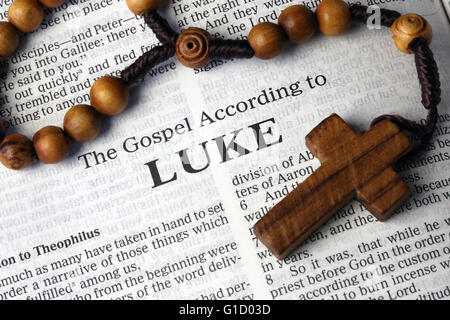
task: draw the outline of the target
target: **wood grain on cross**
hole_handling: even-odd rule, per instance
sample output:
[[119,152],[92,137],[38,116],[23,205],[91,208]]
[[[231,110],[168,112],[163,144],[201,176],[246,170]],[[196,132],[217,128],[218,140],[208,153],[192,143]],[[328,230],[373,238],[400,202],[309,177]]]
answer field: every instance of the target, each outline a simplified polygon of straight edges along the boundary
[[279,259],[284,258],[311,234],[353,199],[357,199],[378,219],[382,221],[390,217],[393,213],[410,195],[410,190],[406,184],[391,167],[395,162],[411,150],[411,144],[408,138],[399,131],[398,127],[388,120],[382,121],[367,132],[358,133],[354,131],[337,115],[333,114],[311,131],[306,138],[306,144],[311,151],[321,162],[321,166],[308,178],[267,213],[254,227],[254,233],[263,244]]

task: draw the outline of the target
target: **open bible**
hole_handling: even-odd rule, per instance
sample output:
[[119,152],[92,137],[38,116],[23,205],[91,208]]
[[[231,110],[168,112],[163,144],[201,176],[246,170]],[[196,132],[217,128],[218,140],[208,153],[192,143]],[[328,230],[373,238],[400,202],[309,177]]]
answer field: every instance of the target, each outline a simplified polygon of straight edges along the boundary
[[[53,166],[38,163],[20,173],[0,168],[0,300],[17,299],[300,299],[421,299],[450,299],[450,120],[449,71],[450,29],[443,2],[411,0],[387,3],[387,9],[423,15],[433,28],[432,48],[440,72],[442,92],[437,131],[424,151],[413,158],[398,162],[394,168],[413,194],[386,222],[379,222],[356,200],[341,209],[292,253],[279,260],[252,234],[255,223],[321,166],[305,144],[305,136],[324,119],[335,112],[357,132],[368,130],[371,120],[380,115],[395,113],[420,122],[425,116],[413,56],[397,51],[388,28],[353,24],[349,32],[336,38],[318,34],[302,45],[289,44],[276,59],[213,60],[206,67],[191,69],[184,67],[174,57],[149,71],[144,80],[132,92],[129,107],[118,116],[104,118],[102,133],[92,142],[73,145],[69,159]],[[0,116],[9,133],[21,133],[30,137],[40,128],[49,124],[61,126],[65,114],[72,105],[89,104],[89,90],[95,80],[107,74],[116,75],[159,42],[141,18],[132,14],[122,0],[67,0],[60,8],[48,9],[42,27],[25,37],[15,55],[1,61]],[[245,39],[252,27],[261,22],[275,22],[283,9],[296,3],[315,9],[320,1],[262,0],[171,0],[160,12],[177,32],[191,26],[207,29],[212,38]],[[10,0],[0,0],[1,20],[6,20]]]

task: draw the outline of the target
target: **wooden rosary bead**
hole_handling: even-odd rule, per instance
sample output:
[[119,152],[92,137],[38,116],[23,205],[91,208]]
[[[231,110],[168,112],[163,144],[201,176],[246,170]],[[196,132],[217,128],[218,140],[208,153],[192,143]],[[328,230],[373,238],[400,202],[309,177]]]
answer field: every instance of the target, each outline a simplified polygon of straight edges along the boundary
[[283,10],[278,19],[278,23],[283,29],[288,36],[291,41],[297,43],[301,43],[306,41],[310,39],[317,29],[317,20],[315,14],[308,7],[301,5],[293,5]]
[[391,27],[391,31],[393,34],[393,39],[397,48],[404,53],[411,54],[415,52],[411,51],[408,47],[412,40],[419,37],[424,37],[427,41],[429,45],[432,41],[432,29],[430,25],[426,19],[419,15],[415,14],[407,14],[400,17],[395,21]]
[[282,51],[284,47],[286,40],[286,36],[283,30],[279,25],[269,22],[263,22],[253,27],[248,35],[248,41],[255,53],[255,56],[261,59],[271,59],[279,55]]
[[58,7],[64,3],[66,1],[64,0],[39,0],[43,5],[49,8],[54,8]]
[[208,64],[210,60],[209,51],[209,33],[202,29],[194,27],[190,27],[190,28],[183,30],[177,39],[176,46],[176,53],[177,57],[181,64],[191,68],[200,68]]
[[351,14],[348,6],[345,1],[341,0],[323,0],[317,8],[316,13],[318,19],[320,31],[324,34],[330,36],[334,36],[342,34],[346,32],[350,28],[351,22]]
[[8,20],[18,29],[23,32],[29,32],[33,31],[39,27],[44,17],[44,7],[36,0],[14,0],[9,9],[8,14]]
[[106,76],[99,79],[95,82],[91,88],[90,92],[91,104],[97,111],[103,114],[112,116],[121,113],[125,109],[128,104],[130,94],[127,85],[120,79],[116,77],[112,76]]
[[64,120],[64,129],[67,134],[76,141],[80,142],[84,142],[89,141],[93,139],[99,134],[101,127],[101,116],[93,107],[86,105],[76,105],[71,108],[66,114]]
[[0,56],[3,57],[9,56],[15,51],[19,44],[20,38],[17,30],[11,23],[2,21],[0,24]]
[[43,163],[50,164],[54,164],[62,161],[69,155],[70,151],[70,139],[62,129],[58,127],[54,126],[48,126],[41,129],[34,134],[33,140],[34,148],[38,157]]
[[10,169],[16,170],[20,170],[25,168],[31,165],[36,159],[36,157],[31,140],[24,136],[19,134],[13,134],[8,136],[4,139],[0,145],[0,160],[2,164],[6,167]]
[[128,7],[134,14],[138,15],[142,15],[151,10],[159,8],[161,5],[162,0],[126,0],[126,3]]

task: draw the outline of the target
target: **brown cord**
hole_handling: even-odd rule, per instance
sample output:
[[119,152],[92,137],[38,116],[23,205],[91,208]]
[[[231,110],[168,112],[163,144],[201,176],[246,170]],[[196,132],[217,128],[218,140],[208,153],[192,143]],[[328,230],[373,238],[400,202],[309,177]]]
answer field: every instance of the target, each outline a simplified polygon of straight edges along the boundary
[[[254,51],[246,40],[231,40],[213,39],[210,43],[209,55],[213,59],[222,59],[245,58],[250,58],[254,56]],[[156,10],[151,10],[144,15],[144,20],[145,22],[155,34],[159,41],[163,44],[167,44],[175,47],[178,35],[170,26],[166,20],[160,16]]]
[[[136,61],[121,72],[121,78],[130,86],[140,81],[150,69],[174,56],[178,34],[172,29],[167,21],[155,10],[151,10],[144,14],[144,20],[147,25],[154,33],[162,45],[153,48],[139,57]],[[210,41],[209,55],[213,59],[250,58],[254,56],[254,52],[248,42],[243,40],[230,40],[214,39]]]
[[215,39],[210,41],[210,51],[209,51],[211,59],[222,59],[245,58],[251,58],[254,56],[254,52],[247,40],[229,40]]
[[[419,136],[420,144],[417,149],[423,147],[434,133],[438,117],[437,107],[441,99],[441,93],[438,69],[432,52],[424,38],[417,38],[410,43],[409,48],[415,52],[415,59],[417,71],[422,93],[422,103],[429,112],[425,124],[420,124],[397,115],[383,115],[372,120],[371,127],[383,120],[389,119],[402,129]],[[129,84],[135,83],[142,79],[149,70],[158,64],[163,62],[175,54],[175,48],[178,35],[170,26],[167,21],[158,14],[156,10],[151,10],[144,15],[144,21],[151,28],[162,45],[156,47],[145,53],[121,73],[121,78]],[[213,39],[210,43],[210,58],[217,59],[250,58],[254,56],[254,51],[246,40],[231,40]],[[366,24],[371,14],[367,13],[368,6],[352,4],[350,10],[353,20]],[[381,8],[381,22],[383,26],[389,27],[402,15],[398,12]]]
[[[350,10],[353,20],[361,23],[366,24],[368,19],[373,15],[367,12],[368,7],[363,5],[355,4],[350,5]],[[380,9],[381,18],[381,25],[387,27],[391,27],[395,20],[398,19],[401,15],[399,12],[391,10],[385,9]]]
[[146,74],[150,69],[174,56],[175,52],[174,46],[167,44],[162,44],[164,45],[157,46],[153,48],[139,57],[135,62],[126,68],[121,72],[121,79],[125,81],[129,85],[135,84],[141,80]]
[[436,62],[435,62],[433,53],[429,47],[426,38],[420,37],[413,40],[409,45],[409,49],[415,51],[415,60],[422,91],[422,102],[425,108],[429,110],[437,107],[441,100],[441,92],[439,74],[438,68]]
[[435,131],[438,118],[438,111],[437,107],[441,100],[441,92],[438,68],[431,50],[429,47],[425,38],[421,37],[415,39],[409,44],[409,48],[415,52],[415,62],[422,94],[422,103],[428,111],[427,119],[424,124],[420,124],[414,121],[409,120],[398,115],[383,115],[372,120],[371,127],[383,120],[387,119],[393,122],[402,129],[418,136],[420,140],[420,144],[416,148],[417,151],[427,144]]
[[[415,151],[418,151],[428,143],[435,130],[438,117],[438,112],[437,107],[441,100],[441,92],[438,68],[434,59],[433,53],[429,47],[425,38],[420,37],[413,40],[409,45],[409,49],[415,52],[415,61],[420,85],[422,93],[422,103],[428,111],[427,119],[423,125],[396,114],[388,115],[381,115],[372,121],[371,127],[380,122],[387,119],[393,122],[400,128],[409,132],[414,135],[418,136],[420,143],[416,146]],[[365,24],[371,15],[367,13],[368,6],[354,4],[350,6],[350,10],[353,20],[360,22]],[[395,11],[385,9],[381,9],[381,24],[387,27],[391,27],[395,20],[402,16],[400,13]]]
[[170,26],[168,22],[158,14],[157,10],[150,10],[144,14],[144,20],[148,27],[153,31],[155,35],[162,44],[168,44],[175,47],[178,35]]

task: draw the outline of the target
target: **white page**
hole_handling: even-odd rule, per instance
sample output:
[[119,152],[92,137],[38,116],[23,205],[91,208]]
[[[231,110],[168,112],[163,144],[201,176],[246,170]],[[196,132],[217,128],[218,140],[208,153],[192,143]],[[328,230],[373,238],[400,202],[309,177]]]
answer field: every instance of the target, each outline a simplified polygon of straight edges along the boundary
[[[412,11],[423,14],[431,23],[434,33],[433,51],[440,69],[443,99],[438,109],[443,116],[434,146],[424,157],[427,165],[400,171],[414,194],[405,207],[412,207],[382,223],[377,222],[355,201],[342,211],[356,214],[333,219],[316,232],[314,237],[282,262],[278,261],[252,239],[251,229],[256,221],[251,214],[273,205],[282,198],[266,200],[294,182],[300,182],[321,164],[315,159],[299,162],[300,155],[309,158],[303,137],[322,120],[335,111],[356,130],[366,130],[372,118],[385,113],[397,113],[416,120],[425,117],[413,57],[402,54],[396,49],[386,28],[371,30],[355,25],[349,33],[333,39],[318,34],[306,44],[288,47],[280,57],[267,61],[256,59],[222,62],[207,72],[185,68],[172,58],[159,69],[160,74],[147,78],[133,93],[130,105],[121,115],[105,120],[103,132],[95,141],[73,147],[71,156],[61,164],[51,166],[37,164],[21,172],[1,170],[0,243],[1,248],[0,295],[3,299],[82,299],[188,299],[283,299],[324,298],[343,299],[448,297],[448,201],[444,194],[449,191],[448,186],[418,194],[419,187],[448,182],[448,128],[449,40],[440,11],[429,1],[410,1],[406,3],[393,3],[389,7],[404,13]],[[36,111],[41,118],[13,126],[9,131],[29,135],[48,124],[61,125],[66,109],[57,112],[58,104],[68,107],[75,103],[88,103],[89,88],[95,78],[122,69],[158,40],[140,19],[134,19],[124,2],[101,2],[107,7],[96,10],[97,1],[69,3],[68,7],[46,16],[46,21],[59,17],[61,24],[28,35],[18,51],[20,55],[41,47],[47,52],[18,63],[10,60],[6,79],[16,87],[0,94],[8,96],[11,116],[1,114],[4,121]],[[267,9],[263,1],[245,3],[241,0],[239,6],[228,11],[213,9],[224,0],[196,10],[191,2],[174,2],[161,11],[174,28],[185,16],[189,26],[206,27],[206,20],[192,22],[193,11],[210,13],[209,21],[228,18],[228,23],[208,31],[230,38],[247,35],[257,17],[275,18],[289,3]],[[210,123],[201,121],[203,112],[212,117],[217,110],[258,96],[265,90],[288,87],[298,81],[304,92]],[[184,126],[184,132],[165,143],[153,144],[133,152],[134,142],[177,125]],[[236,141],[252,152],[243,156],[231,151],[232,160],[224,162],[216,146],[223,135],[226,143],[230,142],[234,132],[241,129]],[[410,252],[396,256],[389,238],[409,227],[418,234],[397,244],[412,246]],[[201,145],[204,141],[211,161],[208,168],[193,175],[184,171],[178,153],[185,148],[195,170],[207,164]],[[88,168],[80,156],[94,152],[106,154],[111,147],[117,151],[117,158]],[[14,105],[66,90],[68,95],[18,113]],[[251,126],[261,122],[262,130],[272,128],[272,135],[265,136],[274,146],[258,150]],[[162,180],[170,180],[176,171],[176,180],[156,188],[147,164],[157,159]],[[72,77],[41,94],[39,85],[62,76]],[[418,255],[428,255],[430,259],[401,269],[399,265]],[[66,43],[71,37],[98,47],[81,54],[79,43]],[[305,80],[309,76],[327,80],[325,85],[310,89]],[[293,180],[264,189],[270,178],[274,181],[296,172]],[[55,55],[57,61],[37,68],[36,61]],[[230,35],[227,27],[243,23],[243,31]],[[237,20],[232,13],[249,8],[249,16]],[[176,15],[173,8],[187,4],[191,11]],[[78,92],[70,94],[70,87],[82,83],[86,85]],[[420,206],[430,196],[440,202]],[[68,62],[74,66],[59,73],[58,68]],[[75,243],[65,248],[63,241],[72,237]],[[250,181],[232,184],[238,179],[254,176]],[[361,253],[363,242],[374,249]],[[54,68],[55,76],[45,76],[44,72]],[[42,245],[55,247],[44,254]],[[19,87],[19,79],[33,81]],[[332,234],[332,230],[346,227],[346,231]],[[130,249],[133,257],[124,261],[124,257]],[[26,94],[30,87],[34,96],[21,98]],[[58,41],[61,49],[48,49]],[[260,167],[265,176],[255,176]],[[368,266],[360,267],[361,261],[371,262]],[[387,267],[395,270],[379,275]],[[74,19],[64,21],[69,12]],[[328,263],[333,255],[338,261]],[[356,225],[362,221],[371,221],[364,225]],[[275,144],[280,135],[283,141]],[[419,277],[414,272],[427,274]]]

